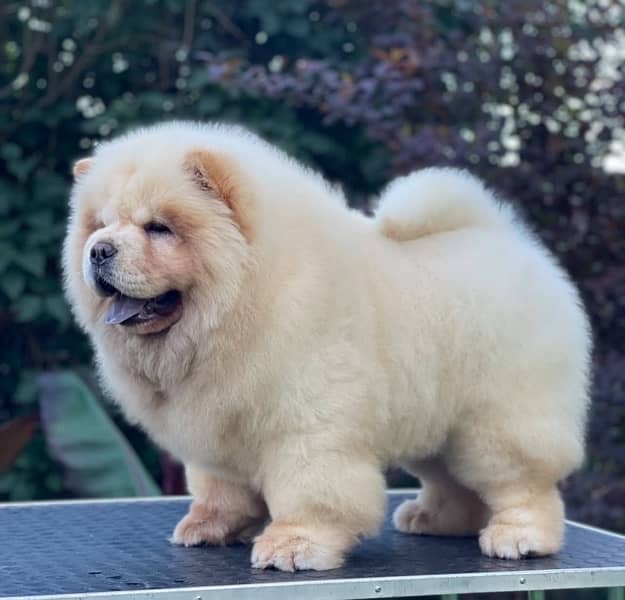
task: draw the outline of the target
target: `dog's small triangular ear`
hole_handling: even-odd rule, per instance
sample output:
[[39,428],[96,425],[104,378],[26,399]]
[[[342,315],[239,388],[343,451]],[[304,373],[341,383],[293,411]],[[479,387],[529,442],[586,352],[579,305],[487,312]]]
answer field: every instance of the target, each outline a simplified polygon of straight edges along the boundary
[[249,206],[246,200],[246,193],[234,161],[221,153],[199,149],[187,152],[184,162],[184,168],[197,186],[215,198],[224,202],[231,212],[234,220],[245,237],[249,239],[251,231],[249,220]]
[[84,158],[75,162],[72,169],[74,179],[78,179],[82,176],[88,172],[92,165],[93,159],[89,158]]

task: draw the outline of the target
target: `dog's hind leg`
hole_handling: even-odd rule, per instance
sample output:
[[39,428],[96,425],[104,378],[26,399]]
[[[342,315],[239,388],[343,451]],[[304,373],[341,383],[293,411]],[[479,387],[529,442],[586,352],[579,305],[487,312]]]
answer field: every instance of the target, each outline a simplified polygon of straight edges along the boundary
[[499,558],[516,559],[528,555],[548,555],[557,552],[561,546],[564,532],[564,507],[556,484],[575,467],[581,455],[581,444],[573,434],[557,433],[557,425],[546,419],[533,422],[527,418],[523,428],[505,427],[496,423],[485,423],[469,431],[463,431],[451,438],[446,460],[451,474],[477,493],[491,511],[487,526],[480,533],[480,546],[484,554]]
[[459,536],[468,535],[475,535],[486,525],[489,515],[488,508],[475,493],[459,483],[451,477],[442,463],[436,459],[404,465],[405,469],[419,478],[422,487],[416,499],[404,501],[394,512],[393,521],[396,529],[404,533]]
[[249,542],[255,533],[259,530],[268,516],[266,506],[259,496],[247,488],[214,476],[200,469],[187,465],[186,470],[187,486],[193,497],[189,511],[177,525],[171,539],[172,543],[187,546],[193,546],[201,544],[220,545],[238,541]]

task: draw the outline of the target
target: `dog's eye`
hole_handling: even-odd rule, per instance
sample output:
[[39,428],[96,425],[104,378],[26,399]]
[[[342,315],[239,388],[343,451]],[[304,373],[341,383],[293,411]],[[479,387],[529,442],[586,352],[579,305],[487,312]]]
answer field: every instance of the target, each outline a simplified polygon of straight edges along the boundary
[[104,223],[94,214],[87,214],[83,216],[83,222],[86,229],[91,233],[97,230],[101,229],[105,227]]
[[156,222],[149,222],[144,227],[145,231],[149,234],[172,234],[171,229],[162,223]]

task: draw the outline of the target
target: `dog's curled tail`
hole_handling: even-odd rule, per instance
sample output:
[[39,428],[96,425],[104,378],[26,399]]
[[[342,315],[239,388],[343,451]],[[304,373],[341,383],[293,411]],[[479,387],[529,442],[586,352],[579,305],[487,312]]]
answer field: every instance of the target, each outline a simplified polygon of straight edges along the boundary
[[466,171],[448,168],[429,168],[399,178],[392,182],[380,198],[375,214],[379,229],[386,237],[399,241],[409,241],[432,234],[466,228],[479,227],[494,228],[510,226],[516,218],[511,206],[502,203],[488,190],[484,186],[480,180]]

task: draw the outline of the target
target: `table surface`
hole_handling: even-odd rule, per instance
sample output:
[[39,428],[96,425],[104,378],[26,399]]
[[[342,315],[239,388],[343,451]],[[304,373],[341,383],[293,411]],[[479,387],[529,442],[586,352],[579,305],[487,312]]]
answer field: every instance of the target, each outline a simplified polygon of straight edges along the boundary
[[[186,513],[189,498],[163,498],[157,499],[0,505],[0,599],[96,598],[100,597],[139,600],[193,600],[263,598],[322,598],[333,599],[399,597],[450,593],[625,586],[625,537],[571,522],[567,524],[565,547],[557,556],[510,561],[487,558],[481,555],[475,538],[451,538],[405,535],[394,531],[388,517],[379,536],[362,542],[350,555],[344,567],[333,571],[288,573],[253,570],[249,563],[250,548],[245,546],[184,548],[171,545],[167,540],[175,524]],[[409,496],[404,493],[389,493],[389,514],[399,502]]]

